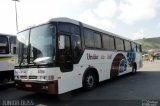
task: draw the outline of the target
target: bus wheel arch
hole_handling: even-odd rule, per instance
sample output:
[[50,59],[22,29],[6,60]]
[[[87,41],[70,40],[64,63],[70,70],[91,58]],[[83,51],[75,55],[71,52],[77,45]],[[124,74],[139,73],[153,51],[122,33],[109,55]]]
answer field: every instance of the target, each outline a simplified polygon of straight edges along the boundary
[[[88,67],[85,71],[82,78],[82,86],[84,90],[89,90],[95,87],[95,86],[99,81],[99,75],[97,70],[93,67]],[[89,87],[88,84],[89,86],[88,81],[89,80],[94,80],[93,84],[94,82],[93,86]],[[91,83],[92,83],[92,82],[91,81]]]

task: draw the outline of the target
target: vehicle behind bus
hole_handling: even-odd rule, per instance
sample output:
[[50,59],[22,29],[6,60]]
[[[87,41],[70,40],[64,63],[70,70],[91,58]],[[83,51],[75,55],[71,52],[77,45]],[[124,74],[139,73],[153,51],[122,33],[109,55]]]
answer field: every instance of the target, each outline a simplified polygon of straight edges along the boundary
[[15,56],[16,52],[16,36],[12,35],[2,34],[0,34],[0,85],[5,85],[10,83],[14,83],[14,69],[16,58],[15,59],[16,54]]

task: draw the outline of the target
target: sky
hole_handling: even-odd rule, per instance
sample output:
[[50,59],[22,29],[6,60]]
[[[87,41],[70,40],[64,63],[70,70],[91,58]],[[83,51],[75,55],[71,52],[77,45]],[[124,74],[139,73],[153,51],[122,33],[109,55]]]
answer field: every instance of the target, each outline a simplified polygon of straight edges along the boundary
[[[119,35],[133,40],[143,38],[160,37],[160,0],[21,0],[17,2],[18,24],[18,29],[19,31],[23,30],[28,27],[35,25],[40,24],[47,21],[52,18],[63,17],[67,17],[73,19],[78,20],[82,22],[96,27],[105,30]],[[16,25],[15,6],[14,1],[10,0],[0,0],[0,33],[12,34],[16,35],[17,31],[16,30]]]

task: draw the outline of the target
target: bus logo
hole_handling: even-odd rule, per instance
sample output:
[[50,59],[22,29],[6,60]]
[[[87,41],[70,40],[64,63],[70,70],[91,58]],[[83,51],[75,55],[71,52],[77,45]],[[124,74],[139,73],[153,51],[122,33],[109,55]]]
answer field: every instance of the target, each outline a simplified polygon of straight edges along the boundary
[[87,53],[87,59],[89,60],[93,60],[98,59],[98,55],[94,54],[91,55],[90,53]]

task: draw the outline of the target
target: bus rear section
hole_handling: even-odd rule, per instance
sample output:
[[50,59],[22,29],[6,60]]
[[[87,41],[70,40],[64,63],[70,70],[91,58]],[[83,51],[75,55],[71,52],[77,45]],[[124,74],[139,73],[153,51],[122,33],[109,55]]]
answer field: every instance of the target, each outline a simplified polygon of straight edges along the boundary
[[14,68],[16,59],[16,36],[13,36],[4,34],[0,34],[0,85],[5,85],[10,83],[14,83],[14,70],[13,72]]

